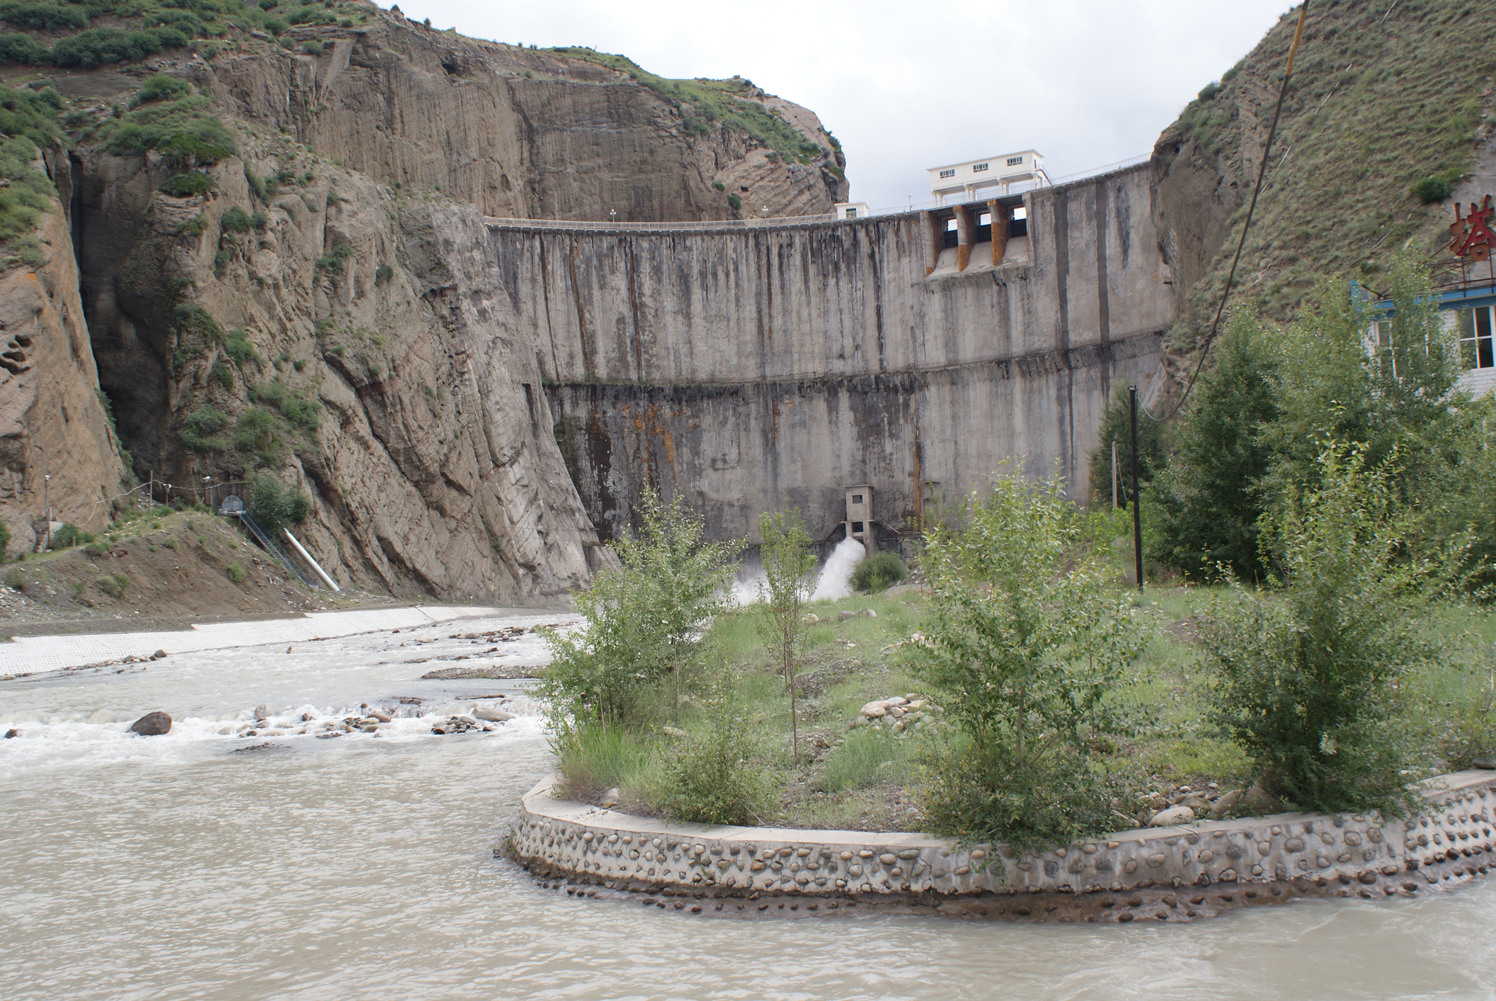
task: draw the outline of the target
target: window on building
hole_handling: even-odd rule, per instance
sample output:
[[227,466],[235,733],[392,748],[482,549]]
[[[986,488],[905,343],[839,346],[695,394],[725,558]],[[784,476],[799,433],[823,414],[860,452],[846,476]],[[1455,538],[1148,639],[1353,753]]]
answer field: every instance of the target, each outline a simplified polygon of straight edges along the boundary
[[852,499],[852,504],[863,504],[863,494],[853,494]]
[[1470,369],[1481,369],[1496,368],[1496,352],[1493,348],[1493,326],[1492,307],[1487,306],[1458,311],[1458,322],[1462,357],[1466,367]]
[[939,178],[945,179],[954,177],[956,172],[954,168],[940,170]]
[[1005,165],[1010,166],[1021,165],[1023,162],[1023,156],[1008,157]]
[[984,172],[989,170],[990,164],[987,163],[974,164],[972,168],[973,172]]
[[857,209],[853,207],[848,207],[845,211],[846,213],[845,218],[849,219],[853,219],[857,218]]

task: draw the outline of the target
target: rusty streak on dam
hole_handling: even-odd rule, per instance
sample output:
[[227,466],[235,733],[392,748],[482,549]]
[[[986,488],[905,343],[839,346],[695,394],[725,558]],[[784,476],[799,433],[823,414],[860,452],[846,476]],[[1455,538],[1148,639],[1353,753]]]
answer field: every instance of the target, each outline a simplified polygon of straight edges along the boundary
[[[490,304],[513,344],[534,343],[544,388],[535,419],[550,422],[589,516],[605,539],[626,525],[642,484],[652,483],[668,498],[677,495],[705,518],[709,537],[756,537],[759,512],[798,507],[819,537],[841,520],[848,484],[872,484],[881,539],[909,533],[929,504],[960,499],[1007,459],[1035,478],[1060,468],[1076,498],[1086,494],[1088,454],[1113,387],[1137,383],[1147,396],[1159,382],[1162,338],[1175,317],[1171,277],[1155,232],[1150,166],[1146,164],[991,203],[846,221],[820,219],[771,225],[659,224],[648,229],[490,219],[486,224],[505,290]],[[978,220],[979,211],[998,221],[998,247]]]

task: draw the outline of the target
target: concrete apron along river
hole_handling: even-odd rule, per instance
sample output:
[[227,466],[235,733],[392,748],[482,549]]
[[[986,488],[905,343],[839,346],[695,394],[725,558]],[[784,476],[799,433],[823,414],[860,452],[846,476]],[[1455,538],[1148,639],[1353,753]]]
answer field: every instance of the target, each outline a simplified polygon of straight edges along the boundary
[[[756,923],[701,920],[719,901],[637,895],[535,878],[493,850],[503,841],[526,792],[553,770],[546,737],[524,681],[421,679],[442,666],[539,663],[545,656],[532,632],[498,643],[482,634],[562,619],[562,615],[495,612],[467,619],[320,640],[173,653],[158,661],[35,674],[0,682],[0,728],[21,733],[0,743],[0,795],[6,825],[0,853],[0,995],[7,998],[538,997],[989,998],[997,983],[1012,997],[1053,997],[1487,997],[1496,976],[1496,885],[1480,880],[1454,893],[1296,900],[1291,906],[1241,909],[1209,922],[1108,925],[967,922],[903,913],[888,905],[809,909],[810,899],[768,898],[764,913],[821,919]],[[501,706],[518,715],[488,731],[434,734],[433,723],[481,706]],[[166,736],[138,737],[126,731],[132,719],[159,707],[177,721]],[[392,722],[326,740],[327,724],[377,709]]]

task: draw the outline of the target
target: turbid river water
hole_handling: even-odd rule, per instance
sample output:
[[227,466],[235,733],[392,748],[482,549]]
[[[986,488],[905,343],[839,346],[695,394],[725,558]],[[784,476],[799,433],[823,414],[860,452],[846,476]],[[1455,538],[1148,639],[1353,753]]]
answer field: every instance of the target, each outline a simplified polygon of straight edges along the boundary
[[[294,731],[360,707],[419,697],[426,712],[472,708],[476,697],[518,693],[510,681],[417,681],[436,662],[408,663],[475,650],[450,635],[536,621],[505,617],[295,645],[174,656],[143,666],[36,676],[0,683],[0,724],[20,730],[0,751],[0,999],[338,998],[775,999],[912,998],[1484,998],[1496,995],[1496,880],[1417,900],[1306,901],[1180,926],[1050,926],[869,915],[753,921],[715,919],[542,889],[512,863],[492,856],[521,794],[551,767],[546,739],[532,704],[521,695],[506,704],[522,715],[491,733],[432,735],[429,719],[398,718],[379,733],[321,739]],[[131,719],[157,707],[178,718],[172,734],[144,739],[125,732]],[[248,738],[232,734],[263,703],[290,735]],[[511,662],[541,656],[528,637],[503,649]]]

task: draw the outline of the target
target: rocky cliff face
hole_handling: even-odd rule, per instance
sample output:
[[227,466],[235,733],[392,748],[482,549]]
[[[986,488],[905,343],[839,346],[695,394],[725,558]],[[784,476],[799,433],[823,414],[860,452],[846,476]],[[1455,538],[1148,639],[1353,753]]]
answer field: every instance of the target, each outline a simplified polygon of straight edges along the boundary
[[[686,109],[615,69],[584,59],[463,38],[385,14],[367,27],[318,31],[332,42],[322,56],[295,55],[270,45],[225,54],[193,71],[244,124],[261,129],[283,129],[319,153],[381,184],[439,190],[494,217],[578,219],[662,220],[724,219],[737,215],[727,196],[736,195],[751,214],[785,216],[829,213],[834,202],[846,199],[846,181],[828,168],[785,158],[751,136],[719,124],[700,134],[686,130]],[[813,113],[745,86],[741,98],[765,105],[832,158],[832,141]]]
[[[30,550],[38,542],[32,526],[44,526],[49,501],[56,521],[71,522],[88,531],[107,523],[111,511],[107,498],[120,493],[125,472],[98,390],[98,379],[79,293],[78,275],[62,204],[42,218],[37,235],[48,259],[42,266],[21,266],[0,274],[0,471],[0,516],[12,534],[11,550]],[[69,192],[67,159],[52,158],[53,172],[65,196]]]
[[[603,557],[558,448],[533,339],[505,324],[517,291],[483,216],[659,220],[826,213],[846,191],[833,141],[810,113],[743,84],[723,84],[739,99],[772,111],[825,161],[783,156],[747,130],[689,121],[694,110],[594,60],[469,40],[380,11],[363,27],[293,28],[283,44],[244,34],[209,61],[186,51],[134,66],[46,73],[72,103],[73,149],[50,166],[70,210],[45,222],[53,265],[5,273],[0,334],[11,336],[0,400],[11,483],[0,485],[0,515],[31,502],[40,482],[39,454],[71,457],[51,482],[57,516],[92,526],[123,473],[96,389],[108,394],[138,475],[151,471],[180,497],[198,497],[204,484],[272,479],[310,501],[301,539],[343,582],[400,594],[519,601],[558,594],[583,581]],[[193,166],[155,152],[123,153],[107,141],[110,125],[152,71],[190,82],[236,139],[237,153],[201,168],[206,190],[168,195],[162,185]],[[298,54],[304,36],[328,42],[321,55]],[[19,333],[25,322],[49,334]]]

